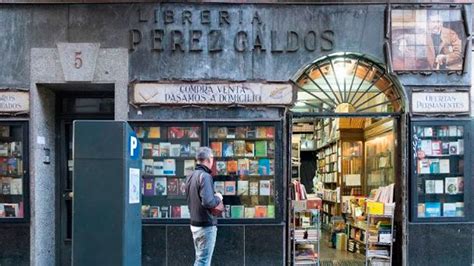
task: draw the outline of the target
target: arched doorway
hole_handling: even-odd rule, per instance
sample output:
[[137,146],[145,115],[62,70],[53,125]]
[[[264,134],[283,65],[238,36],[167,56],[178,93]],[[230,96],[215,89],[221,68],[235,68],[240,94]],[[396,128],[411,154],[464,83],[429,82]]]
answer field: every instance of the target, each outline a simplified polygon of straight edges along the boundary
[[[340,263],[349,262],[353,265],[364,265],[367,259],[375,259],[369,256],[378,252],[381,261],[385,257],[393,263],[394,254],[401,254],[401,238],[403,218],[404,172],[401,157],[402,152],[401,137],[405,129],[401,124],[405,110],[406,100],[401,84],[386,69],[384,64],[367,56],[355,53],[338,53],[323,57],[300,69],[291,80],[297,89],[297,100],[292,112],[293,119],[292,150],[292,187],[299,183],[303,184],[310,195],[321,199],[322,205],[319,218],[323,233],[317,253],[322,263],[327,262]],[[389,225],[395,225],[397,237],[390,226],[390,234],[397,239],[397,247],[388,243],[380,243],[378,230],[375,237],[370,234],[373,223],[385,224],[388,229],[387,221],[366,219],[369,213],[373,216],[366,202],[373,202],[384,209],[376,212],[386,214],[394,213]],[[312,248],[306,244],[305,248]]]

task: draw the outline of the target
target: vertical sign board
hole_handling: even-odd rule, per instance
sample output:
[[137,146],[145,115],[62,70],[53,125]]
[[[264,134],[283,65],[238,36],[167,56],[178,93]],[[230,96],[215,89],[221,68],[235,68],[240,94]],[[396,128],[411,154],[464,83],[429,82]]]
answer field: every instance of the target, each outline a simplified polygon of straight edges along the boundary
[[75,121],[74,126],[74,137],[73,150],[74,156],[73,189],[74,193],[73,204],[73,211],[72,262],[74,266],[107,265],[137,265],[141,265],[141,240],[142,234],[140,189],[141,146],[134,132],[126,122],[116,121]]

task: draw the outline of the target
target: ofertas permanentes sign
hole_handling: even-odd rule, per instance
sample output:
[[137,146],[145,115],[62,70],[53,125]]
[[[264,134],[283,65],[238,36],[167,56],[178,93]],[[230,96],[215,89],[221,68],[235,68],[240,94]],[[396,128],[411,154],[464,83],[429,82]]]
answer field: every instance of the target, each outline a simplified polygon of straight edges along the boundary
[[26,91],[11,91],[8,89],[0,89],[0,113],[12,113],[29,112],[29,93]]
[[267,105],[291,105],[293,101],[293,88],[290,84],[280,83],[252,83],[247,83],[202,84],[194,83],[187,84],[161,83],[139,83],[134,85],[133,100],[135,104],[197,104],[227,105],[231,104],[254,105],[266,104]]
[[469,103],[470,101],[469,92],[412,92],[412,113],[463,113],[469,112]]

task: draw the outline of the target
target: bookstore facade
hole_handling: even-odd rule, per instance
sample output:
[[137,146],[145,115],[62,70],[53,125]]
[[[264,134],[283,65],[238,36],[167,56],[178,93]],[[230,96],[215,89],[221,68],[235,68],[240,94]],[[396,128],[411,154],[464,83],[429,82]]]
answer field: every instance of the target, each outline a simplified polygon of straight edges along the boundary
[[219,221],[214,261],[227,265],[287,265],[300,262],[332,261],[362,263],[367,261],[393,265],[472,264],[474,239],[472,159],[467,151],[472,148],[471,96],[472,74],[472,5],[467,3],[445,5],[367,4],[326,5],[322,4],[182,4],[178,3],[140,4],[8,5],[0,7],[1,38],[11,40],[11,45],[0,44],[7,66],[0,67],[0,182],[0,265],[71,265],[71,253],[73,194],[72,121],[80,119],[129,121],[142,145],[142,265],[190,265],[195,257],[189,225],[189,214],[183,189],[184,178],[195,166],[194,154],[198,146],[210,146],[214,153],[214,188],[223,194],[226,211]]

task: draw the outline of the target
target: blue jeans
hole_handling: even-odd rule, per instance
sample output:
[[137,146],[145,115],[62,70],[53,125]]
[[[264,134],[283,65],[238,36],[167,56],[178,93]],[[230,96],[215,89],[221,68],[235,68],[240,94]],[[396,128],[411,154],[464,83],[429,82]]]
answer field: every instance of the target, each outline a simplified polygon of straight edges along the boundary
[[210,266],[213,253],[215,245],[217,233],[217,226],[210,226],[208,227],[203,227],[198,231],[193,233],[193,237],[195,250],[195,259],[194,266]]

